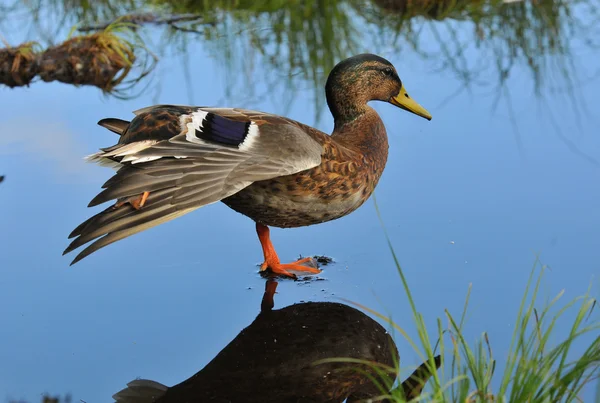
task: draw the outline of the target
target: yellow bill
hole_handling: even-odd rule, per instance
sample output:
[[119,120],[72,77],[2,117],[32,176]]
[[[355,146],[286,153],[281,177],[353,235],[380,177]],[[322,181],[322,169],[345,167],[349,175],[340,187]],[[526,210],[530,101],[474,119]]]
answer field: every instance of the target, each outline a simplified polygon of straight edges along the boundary
[[390,98],[390,103],[394,105],[417,115],[427,119],[427,120],[431,120],[432,118],[431,114],[423,107],[411,98],[407,93],[404,87],[402,87],[398,95],[394,97]]

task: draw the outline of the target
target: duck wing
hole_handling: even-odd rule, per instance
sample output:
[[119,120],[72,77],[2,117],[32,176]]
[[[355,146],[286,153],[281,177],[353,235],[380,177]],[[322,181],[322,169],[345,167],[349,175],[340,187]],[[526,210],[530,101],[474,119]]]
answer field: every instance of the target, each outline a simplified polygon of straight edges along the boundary
[[322,145],[318,137],[327,135],[288,119],[259,112],[240,109],[211,108],[162,105],[141,110],[126,128],[112,121],[109,130],[122,133],[118,143],[86,158],[90,161],[117,166],[117,172],[103,185],[104,189],[90,202],[89,208],[112,200],[122,200],[147,192],[151,192],[142,209],[136,209],[126,203],[118,208],[112,206],[87,220],[76,228],[68,238],[75,238],[63,253],[68,253],[89,242],[94,241],[75,257],[73,264],[101,248],[119,240],[235,194],[254,182],[292,174],[315,167],[321,163]]

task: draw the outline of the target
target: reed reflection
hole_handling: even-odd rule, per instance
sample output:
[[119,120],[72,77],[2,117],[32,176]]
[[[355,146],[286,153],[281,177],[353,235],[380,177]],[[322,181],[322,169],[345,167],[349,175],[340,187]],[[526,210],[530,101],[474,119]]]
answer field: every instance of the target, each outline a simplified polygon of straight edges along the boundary
[[[236,84],[241,80],[248,96],[259,96],[252,87],[255,81],[268,83],[268,95],[278,86],[283,101],[293,102],[297,88],[310,82],[315,92],[315,111],[318,115],[322,109],[321,91],[328,73],[337,61],[366,50],[377,53],[398,54],[410,48],[434,65],[451,72],[466,86],[494,86],[499,96],[506,90],[506,83],[515,67],[522,66],[530,72],[532,85],[539,94],[551,83],[546,79],[560,77],[570,91],[577,73],[573,61],[573,38],[579,45],[593,51],[599,47],[597,25],[578,15],[597,15],[598,5],[592,0],[572,2],[553,0],[535,2],[494,0],[420,1],[394,0],[321,0],[299,1],[265,0],[254,1],[198,0],[173,1],[169,0],[102,0],[96,1],[47,0],[32,3],[18,2],[0,13],[0,31],[11,29],[12,16],[29,14],[29,21],[23,24],[38,33],[42,42],[51,43],[65,39],[61,32],[76,24],[82,32],[98,32],[116,21],[138,27],[145,24],[164,27],[162,43],[152,46],[152,52],[161,53],[175,49],[186,61],[189,45],[199,39],[226,69],[231,96],[240,96]],[[29,71],[27,62],[12,64],[6,62],[0,70],[0,78],[4,77],[7,85],[14,85],[11,77],[26,78]],[[136,34],[130,42],[141,48],[145,45],[136,38],[150,39],[152,33],[134,28]],[[148,71],[148,64],[133,70],[135,77],[143,77]],[[258,75],[261,71],[265,74],[260,80],[247,80],[248,76]],[[5,59],[15,60],[7,48]],[[422,32],[428,32],[426,41],[421,39]]]

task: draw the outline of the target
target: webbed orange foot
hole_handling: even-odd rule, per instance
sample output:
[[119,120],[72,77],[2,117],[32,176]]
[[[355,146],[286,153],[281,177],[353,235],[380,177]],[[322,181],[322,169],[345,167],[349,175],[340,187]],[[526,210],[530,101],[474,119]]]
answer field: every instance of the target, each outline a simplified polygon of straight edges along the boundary
[[[288,277],[297,278],[296,274],[290,272],[290,271],[301,272],[311,274],[316,274],[321,273],[321,270],[316,268],[301,264],[297,263],[301,261],[290,263],[284,264],[276,262],[269,263],[265,261],[261,266],[260,270],[262,271],[269,270],[273,273],[279,275],[287,276]],[[312,260],[312,258],[308,258],[308,259]]]
[[256,223],[257,232],[263,249],[264,261],[260,267],[260,271],[270,270],[274,274],[295,278],[298,278],[295,274],[290,272],[290,271],[314,274],[318,274],[322,271],[316,267],[317,265],[315,259],[311,257],[304,258],[291,263],[283,264],[281,263],[273,246],[270,240],[269,233],[269,228],[261,224]]

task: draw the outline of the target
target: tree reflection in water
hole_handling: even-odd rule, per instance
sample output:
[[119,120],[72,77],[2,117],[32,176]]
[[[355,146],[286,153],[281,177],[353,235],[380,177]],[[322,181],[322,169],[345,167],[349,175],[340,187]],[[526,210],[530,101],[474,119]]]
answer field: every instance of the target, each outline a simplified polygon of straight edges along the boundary
[[[598,14],[598,3],[592,0],[565,1],[561,0],[527,1],[481,0],[255,0],[101,0],[92,2],[73,0],[39,0],[32,2],[16,2],[0,9],[0,32],[10,30],[15,16],[27,15],[28,26],[48,43],[64,40],[65,31],[75,24],[87,31],[92,27],[105,27],[99,21],[111,22],[125,15],[144,15],[126,19],[137,24],[151,23],[165,27],[162,41],[152,50],[162,54],[174,50],[185,58],[189,43],[201,40],[226,69],[226,80],[232,97],[239,80],[243,80],[246,93],[258,97],[252,83],[259,80],[246,78],[262,71],[270,94],[279,93],[288,104],[293,103],[295,91],[309,83],[315,92],[315,112],[318,118],[323,108],[322,90],[327,75],[336,62],[351,55],[365,51],[387,54],[398,53],[410,48],[438,69],[452,72],[463,84],[463,88],[493,85],[498,97],[506,95],[506,83],[516,66],[525,66],[531,74],[534,89],[539,96],[548,88],[550,78],[563,80],[552,84],[563,84],[572,95],[577,74],[571,51],[575,37],[578,45],[594,50],[599,48],[598,25],[593,20]],[[151,32],[140,33],[147,39]]]

